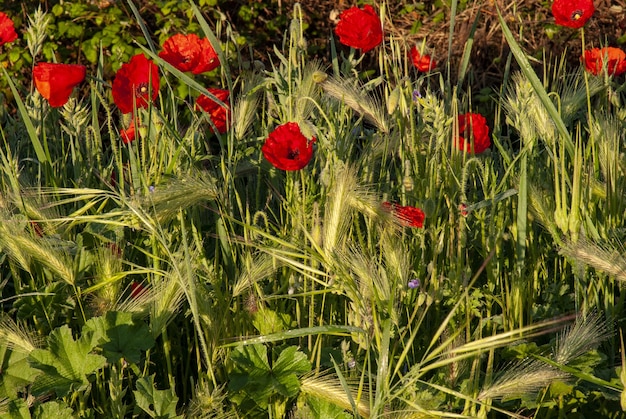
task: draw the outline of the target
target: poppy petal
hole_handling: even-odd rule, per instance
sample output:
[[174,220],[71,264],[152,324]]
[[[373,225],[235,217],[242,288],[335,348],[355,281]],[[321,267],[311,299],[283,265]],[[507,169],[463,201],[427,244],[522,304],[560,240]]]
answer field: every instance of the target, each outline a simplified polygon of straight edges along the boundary
[[41,95],[46,99],[52,107],[59,107],[64,105],[68,100],[74,88],[84,80],[86,76],[86,67],[82,65],[65,64],[57,63],[37,63],[33,69],[33,76],[36,88]]

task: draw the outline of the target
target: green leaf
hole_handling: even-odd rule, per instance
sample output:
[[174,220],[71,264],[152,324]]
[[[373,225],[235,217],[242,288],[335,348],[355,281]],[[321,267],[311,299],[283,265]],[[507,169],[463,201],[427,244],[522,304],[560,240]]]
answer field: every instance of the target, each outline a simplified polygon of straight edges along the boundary
[[594,349],[589,351],[582,355],[570,361],[567,365],[574,368],[587,373],[592,373],[594,370],[594,368],[606,360],[606,355]]
[[83,329],[83,334],[89,331],[93,338],[97,338],[96,345],[102,347],[104,355],[109,363],[116,363],[119,359],[123,358],[129,362],[136,364],[140,362],[142,352],[151,348],[155,342],[149,330],[148,326],[144,322],[136,323],[133,318],[131,313],[117,312],[112,311],[103,316],[93,318],[87,321]]
[[254,327],[258,330],[261,335],[267,335],[284,331],[289,324],[290,320],[290,316],[285,313],[278,314],[273,310],[265,308],[261,308],[255,315],[253,322]]
[[18,399],[10,401],[0,409],[0,419],[31,419],[30,411],[28,405],[25,400],[21,399]]
[[230,376],[229,389],[234,392],[240,392],[240,395],[234,394],[233,401],[239,405],[247,395],[258,405],[262,408],[266,408],[273,391],[269,385],[270,379],[270,368],[267,356],[267,351],[264,345],[256,344],[257,345],[241,346],[234,349],[230,356],[231,361],[234,363],[234,369]]
[[308,396],[306,397],[307,405],[311,412],[311,417],[317,419],[349,419],[355,417],[348,413],[342,408],[330,402],[316,397]]
[[46,403],[38,405],[34,410],[33,415],[33,419],[75,419],[74,412],[70,407],[65,404],[61,402],[51,401]]
[[281,352],[272,369],[272,375],[275,380],[273,384],[276,390],[285,397],[292,397],[298,394],[300,387],[300,383],[296,374],[303,374],[311,371],[311,365],[305,354],[297,350],[297,347],[291,346]]
[[29,356],[31,366],[45,372],[45,378],[37,381],[33,386],[32,392],[36,395],[41,395],[50,391],[54,391],[58,397],[63,397],[72,391],[84,390],[90,385],[87,377],[105,365],[106,360],[103,356],[89,353],[94,349],[92,337],[87,335],[77,341],[73,339],[71,329],[67,326],[63,326],[54,330],[48,338],[48,349],[34,349]]
[[0,375],[0,398],[16,399],[18,390],[19,390],[32,383],[41,372],[31,367],[28,361],[28,354],[9,350],[7,350],[0,357],[2,361],[0,364],[0,371],[2,371]]
[[266,408],[273,396],[279,395],[288,398],[296,396],[300,389],[300,382],[297,374],[303,374],[311,370],[311,365],[305,354],[297,350],[295,346],[288,347],[280,353],[274,365],[270,367],[265,346],[256,343],[256,345],[242,346],[235,348],[231,354],[230,358],[234,365],[230,378],[229,388],[234,394],[233,401],[238,404],[243,404],[246,398],[251,398],[260,408]]
[[173,418],[183,418],[176,414],[176,406],[178,398],[172,388],[165,390],[156,390],[154,383],[154,375],[147,378],[143,377],[137,380],[136,385],[137,390],[133,391],[137,405],[151,417],[156,419]]

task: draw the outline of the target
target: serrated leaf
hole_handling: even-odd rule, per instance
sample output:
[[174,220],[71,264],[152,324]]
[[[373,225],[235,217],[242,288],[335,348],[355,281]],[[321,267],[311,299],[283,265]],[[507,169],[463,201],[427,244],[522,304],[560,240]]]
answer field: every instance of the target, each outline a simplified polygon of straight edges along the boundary
[[[233,371],[230,375],[229,389],[234,393],[233,401],[240,405],[245,396],[249,396],[258,405],[262,408],[266,408],[273,391],[270,385],[270,368],[267,356],[267,351],[264,345],[259,344],[236,347],[231,354],[230,358],[234,365]],[[241,394],[237,394],[240,390]]]
[[297,374],[303,374],[311,370],[311,365],[305,354],[297,350],[298,347],[292,346],[282,350],[272,369],[272,377],[275,379],[273,385],[279,393],[286,397],[292,397],[298,394],[300,387],[300,383]]
[[133,391],[137,405],[151,417],[156,419],[177,418],[183,417],[176,414],[176,407],[178,398],[172,388],[165,390],[156,390],[154,383],[154,375],[147,377],[143,377],[137,380],[136,385],[137,390]]
[[258,330],[261,335],[266,335],[283,331],[290,322],[290,317],[285,314],[279,314],[272,310],[264,308],[261,308],[255,315],[253,322],[253,326]]
[[287,398],[296,396],[300,389],[300,382],[297,374],[302,374],[310,371],[311,365],[305,355],[294,346],[282,350],[272,368],[268,363],[267,350],[264,345],[257,344],[253,345],[236,347],[231,354],[230,359],[235,364],[230,376],[229,388],[235,395],[233,401],[238,404],[242,403],[247,396],[262,408],[267,407],[271,398],[277,394]]
[[28,354],[7,350],[4,354],[0,367],[1,372],[0,377],[0,398],[6,398],[13,399],[17,398],[17,392],[27,385],[32,383],[41,371],[31,368],[28,359]]
[[83,334],[88,331],[98,341],[95,343],[103,349],[103,353],[109,363],[116,363],[119,359],[123,358],[129,362],[137,364],[141,359],[141,353],[151,348],[155,342],[146,324],[142,322],[136,324],[131,313],[119,312],[109,312],[104,316],[96,317],[88,320],[83,328]]
[[606,355],[594,349],[589,351],[582,355],[569,362],[568,366],[572,367],[584,372],[589,373],[593,372],[594,368],[606,360]]
[[34,349],[28,357],[32,367],[44,371],[45,379],[38,380],[33,386],[33,394],[40,395],[53,390],[58,397],[64,397],[70,392],[84,389],[89,386],[88,376],[105,365],[106,360],[103,356],[89,353],[94,349],[90,335],[76,341],[73,339],[71,329],[67,326],[63,326],[54,330],[48,337],[48,349]]
[[31,419],[30,411],[28,405],[25,400],[22,399],[10,400],[6,405],[0,406],[0,419]]
[[346,412],[343,408],[336,405],[325,400],[316,397],[306,396],[306,402],[311,412],[313,418],[318,419],[349,419],[354,416]]
[[68,406],[64,403],[55,401],[51,401],[46,403],[38,405],[34,410],[33,415],[33,419],[75,419],[74,411]]

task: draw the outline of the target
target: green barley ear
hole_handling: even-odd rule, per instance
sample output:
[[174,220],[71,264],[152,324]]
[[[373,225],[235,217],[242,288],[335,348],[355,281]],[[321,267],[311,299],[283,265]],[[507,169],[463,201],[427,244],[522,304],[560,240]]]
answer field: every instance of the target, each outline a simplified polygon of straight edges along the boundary
[[587,102],[588,97],[592,97],[605,89],[602,78],[598,77],[589,77],[587,81],[588,85],[588,91],[585,84],[584,77],[584,70],[580,68],[572,72],[567,72],[563,69],[562,71],[557,70],[554,74],[554,84],[551,89],[559,94],[560,102],[560,110],[564,122],[568,124],[575,120],[582,112],[586,112]]
[[296,121],[301,122],[310,120],[311,115],[314,111],[319,100],[320,95],[316,75],[322,72],[323,64],[317,60],[314,60],[307,62],[303,69],[301,78],[296,81],[294,95],[296,101],[295,104],[295,115]]
[[191,419],[236,419],[238,416],[235,411],[225,411],[226,390],[224,386],[215,386],[209,383],[205,377],[200,377],[193,391],[193,397],[188,406],[185,417]]
[[245,267],[240,275],[235,282],[232,293],[233,297],[239,296],[256,283],[274,274],[278,268],[284,265],[284,263],[267,253],[262,253],[253,257],[249,254],[246,254],[243,261]]
[[512,76],[512,84],[509,88],[504,102],[504,106],[507,116],[506,121],[518,131],[523,144],[532,147],[537,139],[543,140],[548,144],[553,144],[556,137],[556,128],[545,107],[529,81],[520,71]]
[[46,32],[49,22],[49,17],[46,12],[42,11],[40,6],[34,13],[32,17],[28,16],[29,22],[29,26],[26,33],[27,46],[33,59],[41,52],[43,45],[47,36]]
[[102,315],[111,310],[118,300],[120,292],[121,281],[126,274],[123,269],[123,261],[119,249],[116,244],[111,243],[98,249],[96,253],[93,293],[90,299],[89,305],[96,315]]
[[517,398],[535,394],[550,385],[552,382],[567,379],[570,375],[539,360],[533,359],[525,359],[520,361],[510,364],[503,368],[502,373],[487,387],[482,390],[478,396],[478,400],[503,400]]
[[31,234],[27,231],[26,226],[27,222],[19,217],[10,215],[5,212],[0,212],[0,218],[3,222],[0,225],[0,247],[15,261],[19,264],[22,269],[28,272],[32,272],[32,263],[37,262],[42,266],[49,269],[54,275],[71,285],[75,284],[75,276],[73,268],[73,261],[60,243],[49,237],[32,237],[38,234]]
[[578,357],[598,347],[601,342],[612,335],[608,330],[606,322],[599,313],[593,312],[584,317],[578,316],[573,326],[569,326],[558,336],[553,355],[553,360],[560,364],[567,364]]
[[355,404],[359,415],[366,418],[370,416],[370,412],[367,394],[362,393],[360,398],[357,398],[358,393],[357,389],[350,388],[350,395],[346,394],[344,387],[338,378],[328,374],[325,375],[311,376],[303,378],[300,383],[300,390],[303,395],[319,399],[340,407],[346,410],[352,410],[352,406],[351,399]]
[[603,112],[595,112],[591,128],[592,136],[597,142],[598,160],[603,177],[606,182],[610,182],[610,186],[614,193],[618,180],[623,174],[624,167],[621,164],[622,158],[620,155],[620,147],[623,133],[621,121],[613,115],[608,115]]
[[448,147],[449,139],[449,133],[451,129],[453,120],[450,116],[449,112],[446,108],[444,101],[428,90],[424,93],[421,93],[416,99],[418,111],[421,117],[423,129],[428,136],[428,139],[431,149],[438,149]]
[[236,138],[240,140],[246,136],[257,115],[261,97],[260,93],[265,86],[264,78],[259,74],[255,72],[243,76],[241,83],[241,90],[234,105],[232,114],[233,130]]
[[561,235],[558,227],[554,220],[555,207],[552,193],[540,188],[533,184],[528,185],[529,208],[532,213],[538,222],[551,234],[553,238],[559,242]]
[[358,83],[351,79],[342,79],[335,77],[325,76],[319,72],[312,74],[312,80],[316,80],[327,95],[343,103],[365,118],[368,121],[378,128],[382,133],[389,133],[389,123],[385,112],[379,101],[367,94],[364,90]]
[[331,255],[340,244],[345,242],[346,235],[351,224],[354,210],[371,218],[378,217],[382,212],[379,201],[376,195],[361,184],[358,179],[356,169],[352,167],[348,166],[336,169],[336,175],[331,179],[327,194],[328,199],[325,204],[325,211],[322,224],[322,233],[323,247],[327,255]]
[[626,282],[626,259],[621,252],[615,249],[605,248],[588,240],[581,239],[576,242],[567,241],[562,244],[560,249],[560,253],[575,261],[592,267],[597,270],[604,272],[618,280]]
[[89,106],[79,101],[74,98],[70,98],[66,104],[61,108],[60,113],[64,122],[60,123],[61,128],[69,135],[73,137],[80,137],[85,134],[92,116],[91,110]]
[[141,199],[144,208],[151,208],[154,212],[154,216],[158,223],[161,224],[174,218],[180,211],[197,205],[202,202],[214,200],[218,195],[218,189],[216,185],[216,180],[207,172],[198,171],[194,173],[182,175],[176,178],[158,185],[150,187],[148,194],[144,195]]
[[3,342],[0,346],[4,346],[13,351],[27,354],[36,349],[42,345],[42,339],[37,336],[36,332],[32,332],[16,322],[8,316],[4,315],[0,319],[0,342]]
[[151,333],[155,338],[161,335],[169,323],[174,319],[183,303],[185,295],[181,286],[181,280],[174,278],[176,274],[170,271],[162,280],[154,281],[150,284],[153,290],[153,295],[148,294],[145,298],[151,303],[150,324]]

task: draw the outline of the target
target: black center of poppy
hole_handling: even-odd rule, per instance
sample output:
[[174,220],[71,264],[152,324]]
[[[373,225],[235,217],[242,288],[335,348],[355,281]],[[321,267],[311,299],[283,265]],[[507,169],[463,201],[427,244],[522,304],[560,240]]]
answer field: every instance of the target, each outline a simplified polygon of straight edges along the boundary
[[297,158],[299,156],[300,152],[298,149],[292,149],[294,150],[289,150],[289,152],[287,154],[287,158],[293,160]]
[[582,16],[583,14],[582,10],[577,10],[573,12],[571,16],[571,19],[575,21],[579,20]]
[[135,90],[137,98],[138,97],[140,97],[148,95],[149,89],[148,83],[141,83],[137,85]]

